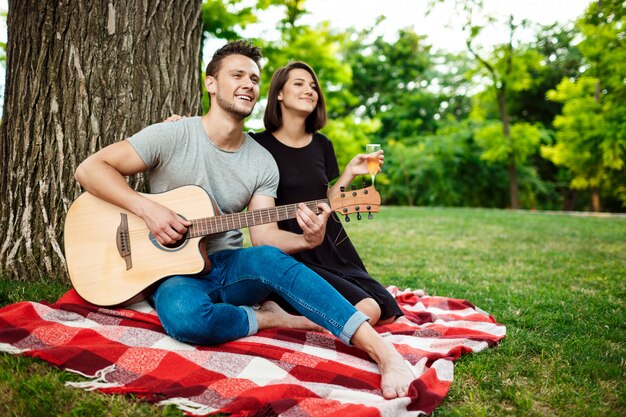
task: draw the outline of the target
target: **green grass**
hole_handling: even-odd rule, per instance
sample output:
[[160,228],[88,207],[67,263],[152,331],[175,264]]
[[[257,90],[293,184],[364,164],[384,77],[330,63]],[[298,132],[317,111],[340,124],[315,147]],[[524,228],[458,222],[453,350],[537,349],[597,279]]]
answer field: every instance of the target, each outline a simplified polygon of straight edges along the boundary
[[[494,210],[383,207],[373,221],[352,221],[346,225],[370,272],[385,284],[426,290],[428,294],[467,299],[507,326],[507,337],[497,346],[474,355],[466,355],[456,362],[454,382],[445,400],[434,412],[439,416],[626,416],[625,368],[626,352],[626,217],[589,217]],[[177,416],[183,414],[175,409],[152,406],[127,396],[110,396],[63,387],[65,381],[80,378],[33,359],[0,354],[0,415],[15,416]],[[4,305],[22,300],[54,300],[68,289],[68,285],[18,282],[2,279],[0,283],[0,303]]]

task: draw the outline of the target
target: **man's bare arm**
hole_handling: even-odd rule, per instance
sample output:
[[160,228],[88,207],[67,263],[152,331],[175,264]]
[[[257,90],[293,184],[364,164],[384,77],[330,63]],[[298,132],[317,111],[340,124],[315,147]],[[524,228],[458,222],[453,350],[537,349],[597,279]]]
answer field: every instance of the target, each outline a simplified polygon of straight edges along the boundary
[[77,168],[75,178],[87,191],[104,200],[125,209],[142,218],[160,243],[165,244],[170,244],[180,239],[187,229],[190,223],[172,211],[134,191],[128,184],[124,177],[145,171],[147,167],[128,141],[124,140],[110,145],[87,158]]

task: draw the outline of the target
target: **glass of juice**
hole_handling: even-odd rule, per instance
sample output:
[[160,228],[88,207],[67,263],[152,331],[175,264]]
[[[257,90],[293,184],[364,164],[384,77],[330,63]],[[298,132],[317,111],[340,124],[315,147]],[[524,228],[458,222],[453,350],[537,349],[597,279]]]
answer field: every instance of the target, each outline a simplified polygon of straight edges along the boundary
[[379,170],[379,155],[372,155],[382,149],[380,144],[366,144],[366,153],[368,156],[367,162],[368,170],[369,174],[371,175],[372,185],[374,185],[375,177]]

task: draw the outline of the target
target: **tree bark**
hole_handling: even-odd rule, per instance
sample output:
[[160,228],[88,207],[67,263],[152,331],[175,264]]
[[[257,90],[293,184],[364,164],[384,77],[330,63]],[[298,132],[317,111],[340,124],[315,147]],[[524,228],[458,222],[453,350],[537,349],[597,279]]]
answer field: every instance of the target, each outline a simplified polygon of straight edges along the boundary
[[[0,171],[2,175],[0,221],[0,269],[3,274],[21,279],[60,278],[66,275],[62,235],[64,218],[69,206],[81,191],[73,177],[76,167],[84,158],[110,143],[126,138],[149,124],[162,120],[171,113],[196,114],[201,113],[200,42],[202,29],[201,0],[72,0],[48,1],[20,0],[9,2],[6,82],[4,114],[0,131]],[[142,180],[133,181],[134,187],[141,187]]]

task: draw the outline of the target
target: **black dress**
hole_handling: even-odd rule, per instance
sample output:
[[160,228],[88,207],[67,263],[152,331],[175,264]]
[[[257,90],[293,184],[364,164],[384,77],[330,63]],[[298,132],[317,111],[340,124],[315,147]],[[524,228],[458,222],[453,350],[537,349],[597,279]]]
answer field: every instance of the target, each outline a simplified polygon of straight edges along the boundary
[[[358,254],[347,235],[337,215],[334,212],[328,221],[323,244],[313,249],[297,253],[293,256],[319,274],[354,305],[366,298],[373,298],[381,308],[380,320],[403,315],[395,300],[384,286],[370,276]],[[276,206],[327,198],[328,182],[339,176],[339,168],[331,141],[325,136],[319,133],[314,134],[310,144],[302,148],[294,148],[283,144],[270,133],[266,131],[252,135],[256,141],[267,149],[274,157],[278,165],[280,176]],[[303,234],[295,218],[277,223],[280,229]]]

